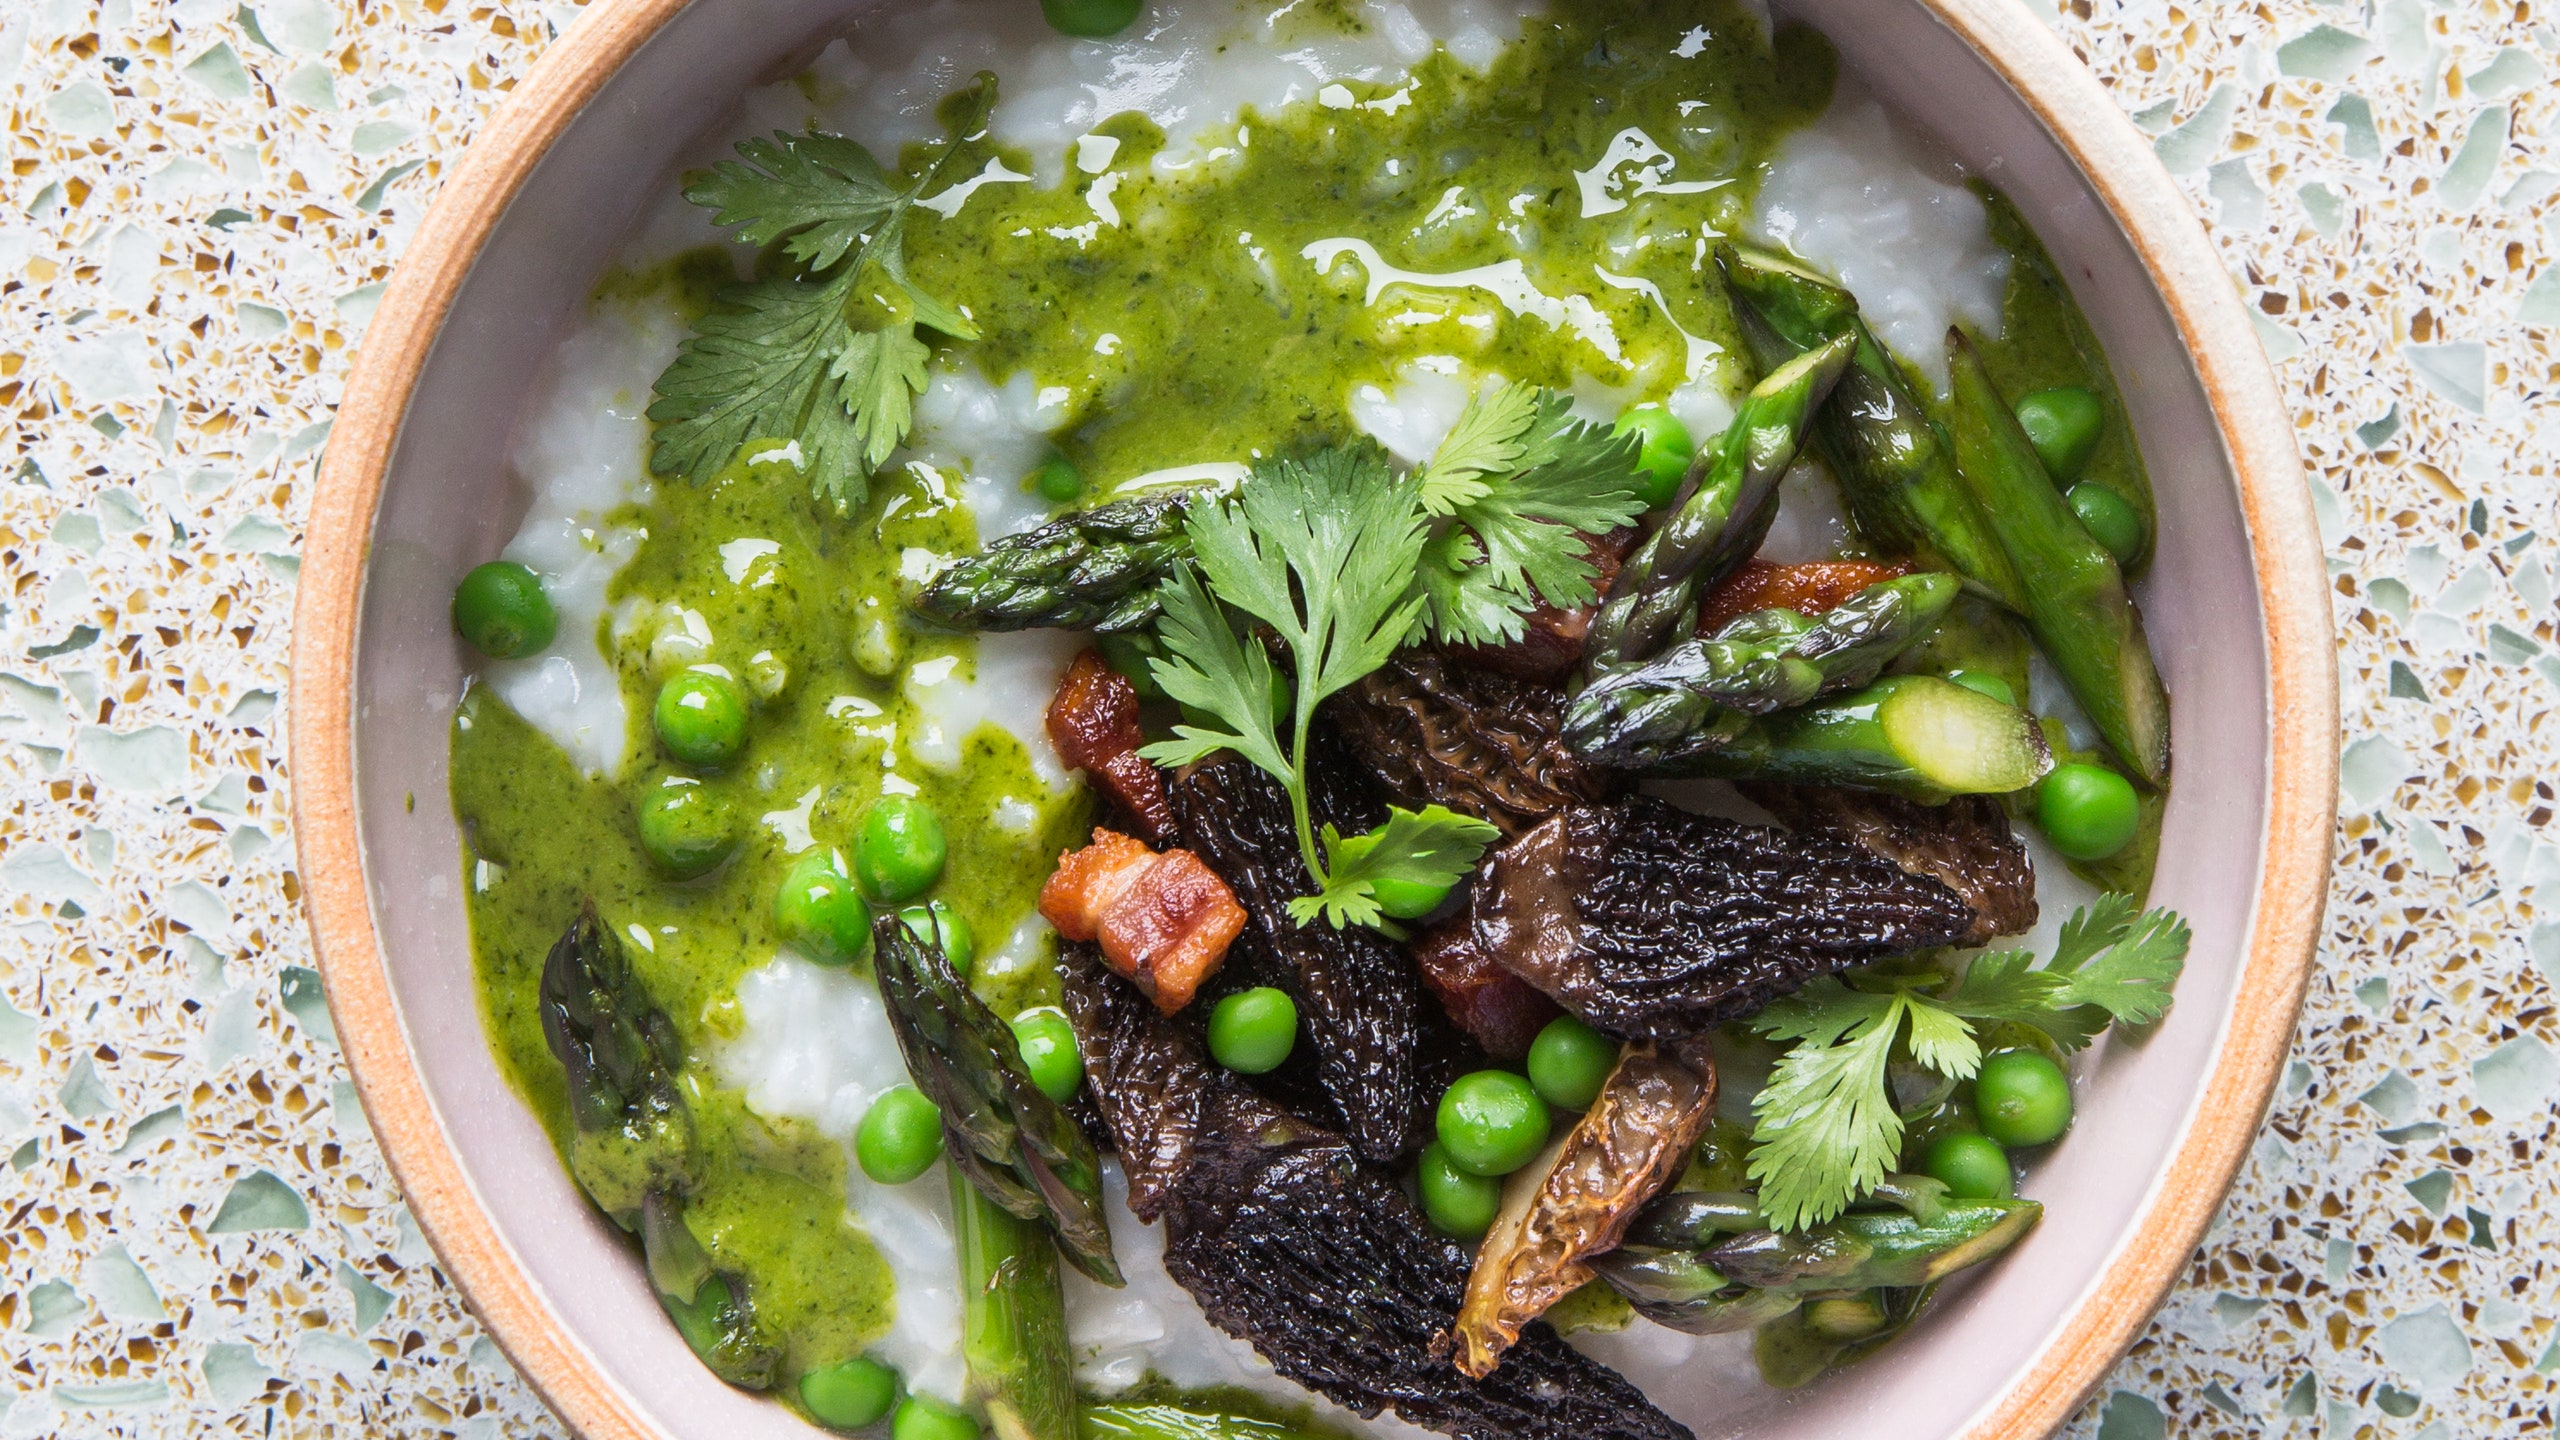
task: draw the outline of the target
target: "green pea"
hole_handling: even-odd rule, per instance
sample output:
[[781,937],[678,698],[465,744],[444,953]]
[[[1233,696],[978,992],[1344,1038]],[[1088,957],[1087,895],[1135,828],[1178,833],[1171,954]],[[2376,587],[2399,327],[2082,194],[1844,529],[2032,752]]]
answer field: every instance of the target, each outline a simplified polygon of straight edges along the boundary
[[1436,1112],[1436,1135],[1455,1166],[1479,1176],[1496,1177],[1513,1172],[1533,1159],[1547,1142],[1551,1121],[1548,1105],[1525,1078],[1508,1071],[1483,1070],[1460,1077],[1443,1095]]
[[1074,466],[1061,456],[1052,455],[1035,470],[1029,479],[1030,488],[1043,499],[1055,504],[1063,504],[1076,500],[1085,491],[1083,478]]
[[1434,1141],[1423,1149],[1416,1172],[1417,1189],[1427,1218],[1437,1228],[1456,1239],[1472,1241],[1482,1237],[1497,1216],[1501,1202],[1501,1182],[1458,1168],[1444,1146]]
[[891,1425],[891,1440],[977,1440],[982,1433],[978,1421],[966,1412],[924,1395],[910,1395],[897,1409]]
[[799,1382],[800,1401],[821,1424],[840,1430],[854,1430],[873,1425],[889,1413],[895,1399],[900,1376],[893,1368],[865,1356],[811,1369]]
[[2076,482],[2093,456],[2104,429],[2105,411],[2098,397],[2084,388],[2064,386],[2037,391],[2021,397],[2014,406],[2018,420],[2055,483],[2066,486]]
[[955,972],[964,978],[973,970],[977,953],[974,934],[965,919],[944,901],[936,900],[924,905],[909,906],[898,912],[900,921],[913,934],[938,944]]
[[1983,1133],[2008,1148],[2047,1144],[2061,1136],[2072,1122],[2074,1107],[2069,1078],[2056,1062],[2035,1050],[2018,1050],[1998,1053],[1983,1059],[1975,1079],[1975,1111]]
[[1946,1184],[1954,1198],[1973,1200],[2008,1199],[2014,1194],[2014,1180],[2005,1150],[1989,1137],[1969,1131],[1951,1131],[1938,1137],[1926,1150],[1922,1164],[1923,1173]]
[[663,871],[677,879],[693,879],[719,867],[736,849],[739,839],[733,808],[724,795],[688,778],[670,777],[642,797],[635,810],[639,837],[644,852]]
[[1999,676],[1986,671],[1968,670],[1957,670],[1946,676],[1950,681],[2012,707],[2018,703],[2014,690],[2006,680]]
[[1072,1097],[1083,1081],[1083,1069],[1074,1031],[1064,1012],[1052,1007],[1043,1007],[1021,1013],[1011,1022],[1019,1053],[1036,1086],[1052,1100],[1063,1103]]
[[1274,1070],[1291,1055],[1297,1037],[1298,1015],[1293,998],[1279,988],[1264,986],[1225,996],[1213,1008],[1208,1027],[1208,1041],[1213,1057],[1228,1070],[1257,1076]]
[[1142,9],[1142,0],[1040,0],[1044,17],[1055,30],[1071,36],[1097,38],[1115,35],[1134,22]]
[[2072,487],[2067,494],[2068,502],[2092,537],[2121,564],[2129,562],[2141,546],[2141,520],[2132,505],[2112,489],[2094,482],[2083,482]]
[[466,574],[454,593],[451,610],[454,627],[469,644],[491,658],[510,658],[539,651],[551,643],[557,628],[557,615],[538,578],[529,568],[511,561],[493,561],[476,566]]
[[774,899],[774,926],[780,938],[812,959],[828,965],[850,965],[867,953],[871,942],[871,912],[848,872],[841,850],[815,849],[797,858],[786,873]]
[[1542,1098],[1557,1108],[1578,1111],[1588,1109],[1601,1091],[1618,1060],[1619,1044],[1572,1016],[1562,1016],[1545,1025],[1534,1040],[1526,1059],[1530,1082]]
[[855,1145],[857,1163],[867,1177],[881,1184],[902,1185],[924,1174],[941,1154],[943,1130],[939,1109],[913,1085],[899,1085],[875,1099],[857,1126]]
[[1613,434],[1638,436],[1640,447],[1637,460],[1639,497],[1648,509],[1664,506],[1675,496],[1696,453],[1696,444],[1684,424],[1659,404],[1643,404],[1624,411],[1613,426]]
[[744,688],[725,672],[705,667],[689,669],[669,678],[660,688],[652,711],[656,730],[667,751],[684,764],[715,769],[736,758],[745,745],[750,705]]
[[1404,920],[1418,920],[1433,913],[1443,904],[1454,887],[1454,883],[1436,885],[1387,875],[1373,880],[1374,892],[1382,910],[1388,917]]
[[1111,668],[1128,680],[1141,700],[1163,699],[1163,691],[1153,677],[1151,661],[1162,653],[1153,636],[1114,634],[1095,637],[1099,649]]
[[2139,802],[2131,783],[2105,766],[2077,762],[2058,765],[2035,785],[2037,823],[2057,849],[2070,858],[2085,861],[2103,860],[2118,853],[2131,841],[2139,824]]
[[865,811],[859,823],[854,854],[855,875],[865,892],[874,900],[892,903],[912,898],[931,886],[940,876],[948,852],[941,822],[930,806],[913,796],[882,796]]

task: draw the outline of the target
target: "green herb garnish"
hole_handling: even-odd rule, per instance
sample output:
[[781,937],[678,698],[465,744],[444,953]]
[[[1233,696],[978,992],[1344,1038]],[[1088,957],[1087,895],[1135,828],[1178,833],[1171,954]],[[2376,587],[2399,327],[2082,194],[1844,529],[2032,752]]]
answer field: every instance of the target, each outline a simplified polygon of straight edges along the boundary
[[[1280,781],[1288,792],[1304,861],[1320,893],[1291,905],[1301,925],[1322,913],[1336,925],[1384,923],[1374,893],[1375,878],[1474,863],[1494,828],[1432,807],[1437,816],[1397,810],[1382,830],[1348,841],[1327,829],[1334,865],[1317,848],[1304,777],[1309,728],[1320,702],[1378,668],[1420,627],[1425,600],[1413,576],[1428,533],[1419,477],[1396,475],[1376,447],[1363,444],[1257,465],[1231,501],[1194,505],[1185,524],[1195,556],[1167,582],[1158,634],[1167,653],[1150,664],[1164,692],[1201,717],[1141,752],[1160,764],[1179,765],[1231,748]],[[1239,630],[1220,602],[1269,628],[1283,644],[1294,672],[1287,732],[1282,734],[1280,676],[1261,636]]]
[[2146,1024],[2165,1014],[2191,938],[2183,920],[2166,909],[2136,913],[2132,898],[2108,893],[2065,923],[2052,961],[2038,969],[2028,951],[1987,952],[1953,975],[1942,969],[1820,978],[1750,1020],[1751,1028],[1780,1041],[1794,1041],[1753,1103],[1756,1120],[1748,1174],[1759,1185],[1758,1204],[1776,1230],[1798,1229],[1828,1220],[1875,1186],[1899,1157],[1905,1121],[1894,1105],[1887,1072],[1900,1038],[1916,1063],[1952,1081],[1972,1077],[1983,1058],[1974,1024],[2011,1022],[2038,1029],[2066,1053],[2085,1046],[2112,1023]]
[[[1569,606],[1592,599],[1591,568],[1581,557],[1582,531],[1615,528],[1641,511],[1634,489],[1635,446],[1566,416],[1566,399],[1546,390],[1494,385],[1479,394],[1430,465],[1403,476],[1368,442],[1257,465],[1231,499],[1195,503],[1185,524],[1193,555],[1165,584],[1154,678],[1195,717],[1142,754],[1173,766],[1231,748],[1280,781],[1289,793],[1302,855],[1319,893],[1291,902],[1294,920],[1391,929],[1375,889],[1381,881],[1444,887],[1468,872],[1498,832],[1492,826],[1435,805],[1418,812],[1393,807],[1387,825],[1361,836],[1314,831],[1304,776],[1307,736],[1318,706],[1427,634],[1446,641],[1497,641],[1521,634],[1520,614],[1544,599]],[[1260,629],[1240,625],[1230,609],[1277,638],[1291,672],[1288,691]]]
[[931,353],[918,328],[969,341],[979,332],[960,310],[914,285],[904,263],[904,226],[909,213],[967,141],[984,130],[996,93],[994,76],[984,73],[945,103],[948,138],[938,154],[903,188],[858,143],[816,132],[750,140],[736,147],[744,161],[724,161],[687,177],[684,198],[713,211],[713,220],[766,250],[755,278],[723,287],[655,386],[652,472],[700,484],[755,438],[797,439],[816,494],[846,511],[864,501],[869,476],[906,437]]
[[1638,438],[1570,417],[1570,398],[1550,389],[1495,381],[1478,390],[1420,475],[1421,502],[1429,514],[1458,522],[1437,531],[1427,544],[1421,572],[1433,637],[1449,643],[1501,644],[1521,638],[1524,613],[1541,602],[1566,610],[1596,600],[1594,567],[1585,555],[1586,535],[1605,533],[1633,521],[1645,509],[1637,488]]
[[1329,823],[1321,835],[1329,866],[1322,894],[1290,900],[1290,916],[1303,926],[1322,916],[1339,928],[1347,923],[1382,928],[1387,924],[1376,887],[1383,882],[1398,882],[1432,891],[1444,891],[1471,872],[1486,846],[1500,833],[1488,823],[1432,803],[1418,813],[1391,806],[1388,823],[1366,834],[1344,837]]

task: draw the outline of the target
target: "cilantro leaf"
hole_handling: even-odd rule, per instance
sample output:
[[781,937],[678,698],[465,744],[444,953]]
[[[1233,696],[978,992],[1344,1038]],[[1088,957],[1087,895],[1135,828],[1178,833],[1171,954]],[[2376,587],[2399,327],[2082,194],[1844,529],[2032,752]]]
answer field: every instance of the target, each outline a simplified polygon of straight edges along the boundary
[[905,218],[969,138],[983,130],[996,93],[992,76],[984,74],[950,101],[947,143],[920,175],[900,189],[861,145],[815,132],[749,140],[737,147],[741,157],[689,176],[684,194],[750,243],[780,249],[789,271],[724,286],[657,382],[647,417],[656,424],[650,463],[653,473],[700,484],[755,438],[798,439],[816,492],[846,510],[863,501],[869,476],[904,439],[913,422],[913,400],[927,382],[930,351],[916,333],[920,325],[964,341],[978,336],[966,315],[912,283],[904,260]]
[[2032,968],[2033,956],[2021,950],[1981,954],[1932,1002],[1968,1019],[2021,1023],[2042,1030],[2067,1052],[2082,1049],[2113,1023],[2148,1024],[2166,1013],[2191,940],[2186,925],[2173,911],[2157,910],[2135,914],[2131,897],[2109,892],[2075,913],[2062,927],[2053,959],[2042,969]]
[[864,147],[841,137],[815,132],[799,135],[777,131],[771,139],[752,138],[735,147],[745,161],[726,160],[688,176],[682,193],[687,201],[712,211],[715,226],[737,226],[740,240],[759,247],[783,240],[786,252],[808,270],[828,269],[879,227],[900,222],[899,189]]
[[[914,399],[927,386],[930,349],[916,338],[912,325],[854,332],[830,366],[830,377],[840,382],[838,411],[850,418],[851,437],[857,447],[864,474],[876,469],[896,448],[912,425]],[[832,424],[836,412],[820,407]]]
[[2115,1024],[2142,1025],[2154,1022],[2167,1012],[2191,942],[2189,930],[2175,911],[2149,910],[2120,927],[2106,948],[2091,955],[2069,971],[2064,1002],[2101,1009]]
[[2165,1013],[2191,937],[2176,913],[2160,909],[2136,915],[2128,897],[2110,895],[2077,912],[2064,924],[2052,963],[2037,969],[2030,951],[1981,953],[1951,977],[1909,972],[1868,973],[1862,990],[1824,976],[1752,1018],[1751,1027],[1774,1040],[1792,1041],[1754,1104],[1756,1144],[1748,1174],[1760,1185],[1761,1210],[1780,1231],[1822,1222],[1871,1189],[1898,1156],[1904,1125],[1893,1104],[1888,1071],[1896,1042],[1906,1036],[1911,1059],[1953,1081],[1976,1074],[1983,1054],[1974,1024],[2008,1022],[2037,1027],[2068,1052],[2082,1048],[2112,1023],[2147,1024]]
[[723,290],[658,380],[658,393],[647,412],[658,426],[649,469],[698,481],[707,479],[753,438],[799,438],[803,462],[822,495],[839,495],[857,484],[861,444],[828,382],[855,331],[845,318],[845,299],[851,283],[809,284],[791,279],[760,279]]
[[2049,968],[2058,973],[2074,972],[2119,940],[2134,921],[2133,897],[2119,892],[2103,892],[2090,905],[2078,908],[2061,927]]
[[[1493,384],[1480,392],[1429,467],[1400,476],[1370,442],[1256,464],[1234,496],[1192,505],[1183,523],[1192,561],[1165,584],[1154,674],[1167,692],[1203,717],[1141,752],[1160,763],[1185,764],[1223,747],[1236,749],[1288,789],[1302,858],[1319,891],[1292,904],[1297,922],[1389,926],[1375,889],[1382,880],[1451,884],[1481,856],[1492,829],[1439,808],[1397,813],[1368,836],[1316,835],[1304,782],[1306,742],[1318,706],[1429,634],[1445,639],[1515,639],[1542,592],[1578,604],[1592,593],[1580,529],[1610,529],[1637,514],[1633,443],[1571,419],[1565,397],[1541,389]],[[1238,634],[1248,622],[1266,630],[1294,671],[1286,730],[1271,717],[1279,683],[1265,639]]]
[[[1421,628],[1427,602],[1418,574],[1429,532],[1417,476],[1395,474],[1375,445],[1364,444],[1258,463],[1234,496],[1192,505],[1184,521],[1193,556],[1163,587],[1158,637],[1164,652],[1150,667],[1167,694],[1225,727],[1193,722],[1140,753],[1162,764],[1184,764],[1224,747],[1236,750],[1287,788],[1303,861],[1320,890],[1296,917],[1302,925],[1321,915],[1337,926],[1385,922],[1373,890],[1379,878],[1435,874],[1454,863],[1460,874],[1484,848],[1475,823],[1434,808],[1350,841],[1329,830],[1320,851],[1305,785],[1306,745],[1318,704],[1380,666]],[[1260,635],[1244,635],[1225,607],[1270,630],[1294,670],[1290,722],[1284,736],[1274,714],[1280,690],[1269,647]]]
[[2034,955],[2026,950],[1991,951],[1974,958],[1945,990],[1936,997],[1935,1003],[1966,1018],[2034,1024],[2050,1015],[2067,982],[2049,970],[2033,969]]
[[1199,564],[1221,599],[1272,627],[1289,649],[1297,671],[1296,707],[1302,747],[1305,721],[1321,701],[1383,664],[1414,628],[1425,603],[1412,582],[1425,537],[1413,479],[1394,475],[1380,450],[1365,444],[1257,465],[1231,501],[1193,507],[1186,524]]
[[1832,1045],[1864,1022],[1882,1015],[1889,997],[1851,989],[1833,976],[1818,976],[1793,995],[1774,1002],[1748,1021],[1751,1028],[1773,1039],[1802,1041],[1820,1045]]
[[1533,601],[1503,589],[1482,561],[1483,548],[1473,535],[1461,527],[1452,526],[1438,531],[1427,541],[1417,574],[1428,604],[1425,623],[1429,633],[1445,639],[1497,645],[1516,640],[1526,631],[1522,613]]
[[1908,1045],[1914,1059],[1922,1065],[1952,1079],[1971,1078],[1979,1068],[1982,1051],[1972,1029],[1962,1016],[1927,1002],[1924,997],[1912,996],[1909,1007],[1910,1028]]
[[1486,496],[1456,513],[1487,545],[1487,562],[1508,584],[1513,576],[1525,578],[1550,605],[1568,609],[1592,601],[1592,566],[1584,556],[1583,535],[1605,533],[1634,520],[1644,509],[1636,488],[1637,436],[1613,434],[1605,427],[1572,419],[1564,396],[1543,390],[1535,438],[1519,467],[1492,485]]
[[1758,1206],[1776,1230],[1798,1229],[1836,1217],[1857,1196],[1871,1190],[1897,1160],[1904,1126],[1892,1103],[1886,1078],[1894,1043],[1912,1004],[1904,993],[1874,996],[1826,980],[1754,1018],[1754,1029],[1801,1042],[1783,1054],[1753,1104],[1755,1124],[1748,1174],[1758,1185]]
[[1422,503],[1433,516],[1447,516],[1457,508],[1483,498],[1490,488],[1479,477],[1513,468],[1527,451],[1527,436],[1541,415],[1540,390],[1496,380],[1488,381],[1475,392],[1422,471]]
[[1595,599],[1594,568],[1586,556],[1586,535],[1605,533],[1635,519],[1644,509],[1636,487],[1637,438],[1572,418],[1569,397],[1546,388],[1489,384],[1479,391],[1421,475],[1426,509],[1449,516],[1477,542],[1472,564],[1449,563],[1426,575],[1432,633],[1444,642],[1498,644],[1517,639],[1523,631],[1522,613],[1544,603],[1568,609]]
[[1398,881],[1442,891],[1468,875],[1499,831],[1487,823],[1431,803],[1418,813],[1391,806],[1386,824],[1366,833],[1345,838],[1331,825],[1324,826],[1323,841],[1329,864],[1320,894],[1290,900],[1290,916],[1302,926],[1323,916],[1338,928],[1349,923],[1384,929],[1388,923],[1375,887],[1382,881]]
[[1163,610],[1157,630],[1165,653],[1150,659],[1150,673],[1167,695],[1196,712],[1226,723],[1225,731],[1188,723],[1175,726],[1172,738],[1141,748],[1142,757],[1167,767],[1187,764],[1222,749],[1232,749],[1286,785],[1295,784],[1295,770],[1274,726],[1278,681],[1265,647],[1242,640],[1190,565],[1179,565],[1162,589]]

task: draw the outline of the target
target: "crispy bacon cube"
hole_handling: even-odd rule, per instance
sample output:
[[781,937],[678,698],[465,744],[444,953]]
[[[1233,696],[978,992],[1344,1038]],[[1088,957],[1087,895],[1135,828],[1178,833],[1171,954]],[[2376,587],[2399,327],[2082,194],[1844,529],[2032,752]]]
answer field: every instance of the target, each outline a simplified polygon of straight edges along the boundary
[[1089,847],[1065,854],[1040,895],[1039,912],[1067,940],[1098,943],[1109,966],[1136,985],[1165,1014],[1180,1010],[1219,964],[1246,922],[1246,914],[1222,879],[1191,852],[1177,849],[1157,853],[1133,837],[1098,828]]
[[1807,616],[1820,616],[1872,585],[1910,573],[1906,563],[1856,560],[1778,564],[1752,559],[1708,593],[1701,606],[1697,633],[1708,636],[1743,614],[1770,608],[1788,609]]
[[1139,719],[1139,702],[1133,683],[1110,667],[1097,650],[1088,649],[1076,656],[1045,715],[1047,734],[1064,764],[1086,771],[1156,844],[1173,838],[1173,822],[1160,771],[1136,752],[1144,742]]

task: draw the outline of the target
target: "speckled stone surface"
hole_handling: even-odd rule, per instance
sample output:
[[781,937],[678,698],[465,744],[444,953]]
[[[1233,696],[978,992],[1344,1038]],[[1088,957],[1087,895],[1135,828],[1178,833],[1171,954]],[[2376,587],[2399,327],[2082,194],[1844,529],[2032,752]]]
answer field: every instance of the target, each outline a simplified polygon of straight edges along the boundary
[[[0,227],[0,1015],[0,1435],[547,1435],[558,1430],[443,1282],[400,1201],[343,1077],[298,910],[280,738],[297,540],[332,403],[382,283],[447,165],[576,7],[467,0],[0,0],[0,94],[9,112]],[[2523,0],[2034,3],[2103,77],[2205,214],[2297,412],[2335,580],[2348,736],[2329,937],[2282,1095],[2239,1188],[2163,1314],[2068,1433],[2107,1440],[2176,1436],[2466,1437],[2550,1432],[2560,1339],[2560,1186],[2552,1183],[2560,970],[2560,739],[2553,575],[2560,503],[2560,19]]]

